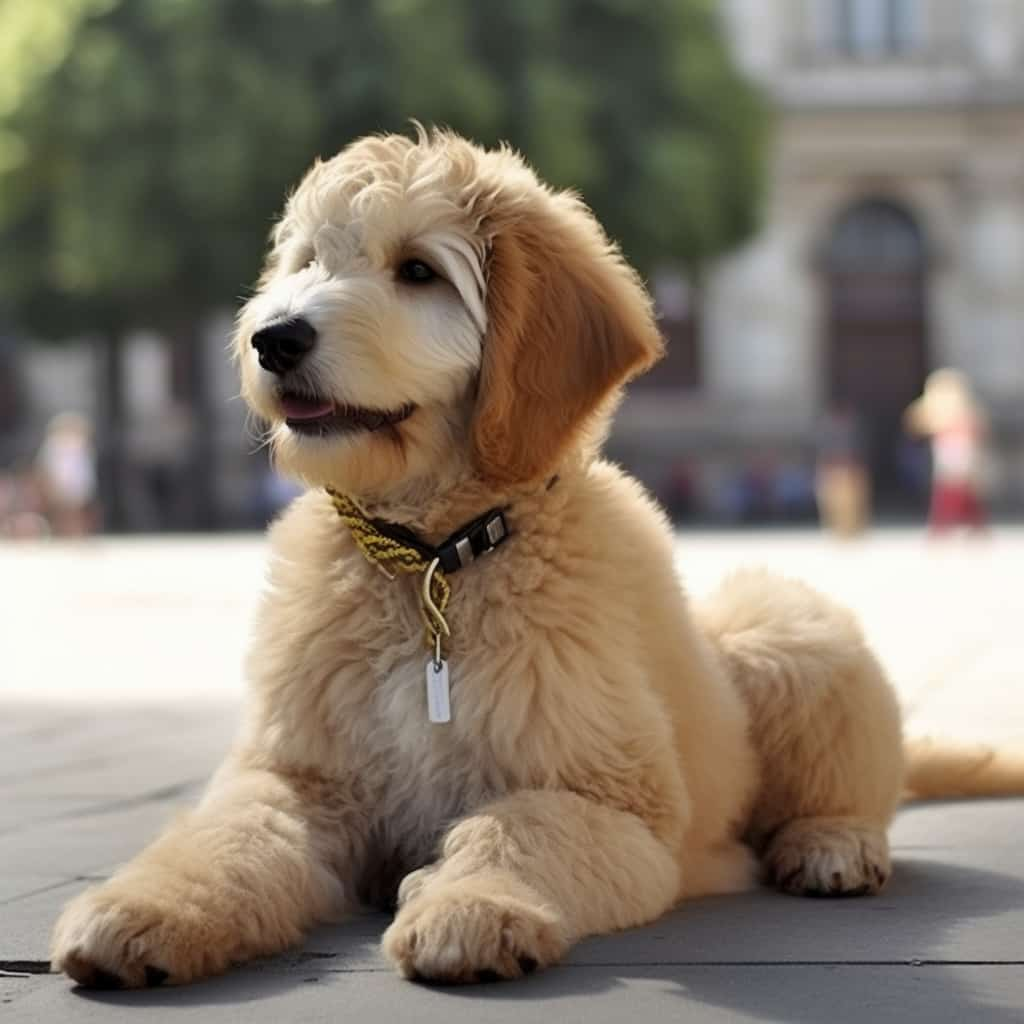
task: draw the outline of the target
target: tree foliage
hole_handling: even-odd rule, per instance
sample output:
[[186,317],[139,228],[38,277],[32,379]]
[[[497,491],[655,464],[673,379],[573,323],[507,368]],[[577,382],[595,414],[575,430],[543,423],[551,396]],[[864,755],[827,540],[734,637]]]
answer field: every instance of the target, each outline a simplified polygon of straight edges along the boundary
[[0,0],[0,305],[31,331],[56,335],[95,326],[116,330],[137,324],[181,330],[210,308],[232,303],[255,274],[270,223],[289,187],[316,155],[327,155],[367,131],[408,130],[409,119],[448,125],[487,144],[509,139],[555,184],[579,188],[629,255],[645,271],[662,261],[697,267],[750,231],[757,208],[763,109],[730,65],[709,0],[282,0]]

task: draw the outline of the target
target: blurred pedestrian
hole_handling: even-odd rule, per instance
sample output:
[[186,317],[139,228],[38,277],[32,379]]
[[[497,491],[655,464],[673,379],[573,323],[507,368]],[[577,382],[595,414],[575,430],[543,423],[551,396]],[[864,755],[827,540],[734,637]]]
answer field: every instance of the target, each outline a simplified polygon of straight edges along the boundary
[[816,511],[815,476],[813,469],[802,461],[789,460],[779,466],[773,482],[772,500],[775,517],[784,522],[814,521]]
[[968,380],[962,372],[948,367],[932,372],[927,379],[923,395],[910,405],[905,412],[905,426],[911,433],[930,438],[932,457],[932,475],[929,527],[934,535],[960,525],[982,531],[986,525],[987,518],[982,495],[987,417],[972,393]]
[[83,415],[67,412],[54,417],[47,427],[46,435],[37,458],[37,469],[43,496],[45,514],[55,535],[70,537],[88,536],[98,525],[98,496],[96,458],[91,425]]
[[35,473],[16,470],[12,472],[0,472],[0,537],[16,539],[34,539],[47,536],[51,530],[43,514],[43,503]]
[[693,516],[696,506],[696,494],[695,471],[692,461],[684,459],[678,459],[673,462],[659,495],[662,504],[674,523],[685,521]]
[[870,519],[871,489],[864,453],[864,438],[860,420],[855,410],[846,403],[836,402],[828,409],[819,426],[817,442],[818,454],[815,487],[819,514],[823,527],[842,537],[852,537],[864,531]]

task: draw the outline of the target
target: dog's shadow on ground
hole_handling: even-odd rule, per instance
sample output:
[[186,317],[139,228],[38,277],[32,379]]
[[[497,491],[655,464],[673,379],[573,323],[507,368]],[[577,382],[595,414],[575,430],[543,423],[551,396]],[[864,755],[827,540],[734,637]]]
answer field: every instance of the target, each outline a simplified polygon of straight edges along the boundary
[[456,987],[425,987],[400,980],[385,964],[376,949],[389,918],[377,914],[316,931],[302,952],[274,958],[190,987],[114,993],[75,989],[81,998],[108,1005],[196,1009],[288,999],[277,1019],[304,1019],[301,1007],[335,1006],[346,1015],[418,1010],[478,1019],[482,1001],[491,1004],[486,1019],[502,1020],[504,1003],[510,1019],[533,1019],[539,1009],[559,1020],[558,1002],[567,998],[605,997],[622,1008],[622,1018],[678,1013],[677,996],[740,1019],[818,1024],[823,1020],[905,1020],[1003,1022],[1020,1019],[1017,1011],[990,999],[967,972],[1021,958],[1019,943],[1000,951],[997,928],[962,953],[956,929],[1024,907],[1024,881],[1015,876],[932,861],[902,858],[884,895],[873,899],[830,901],[794,899],[766,890],[742,896],[694,901],[647,928],[587,941],[575,949],[568,963],[519,982]]
[[[918,1020],[1004,1024],[1021,1021],[1020,1006],[1001,999],[969,972],[998,970],[999,962],[1021,961],[1022,939],[994,927],[979,954],[973,941],[961,952],[959,929],[1024,907],[1024,880],[989,870],[902,858],[886,895],[875,899],[830,901],[800,900],[767,891],[740,897],[698,901],[635,935],[658,935],[657,941],[635,951],[632,964],[616,954],[627,947],[621,937],[593,940],[582,946],[563,977],[552,971],[527,987],[501,986],[494,998],[523,1000],[630,991],[623,1003],[638,1020],[655,1019],[644,1008],[665,1007],[671,995],[704,1005],[715,1020],[745,1019],[798,1024],[870,1020],[874,1022]],[[1019,967],[1002,967],[1004,982]]]

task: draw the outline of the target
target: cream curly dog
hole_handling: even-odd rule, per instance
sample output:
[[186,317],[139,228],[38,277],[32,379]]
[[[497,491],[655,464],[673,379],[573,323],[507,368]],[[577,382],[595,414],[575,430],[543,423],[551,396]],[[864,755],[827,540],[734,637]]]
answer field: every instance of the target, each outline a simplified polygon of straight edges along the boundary
[[277,463],[311,485],[271,531],[271,575],[248,658],[249,705],[240,737],[199,804],[118,873],[69,904],[55,929],[53,963],[83,985],[128,987],[191,981],[295,944],[309,927],[367,903],[398,905],[383,951],[405,977],[457,982],[514,977],[555,962],[581,937],[650,922],[686,896],[743,890],[761,873],[790,893],[874,893],[890,874],[886,828],[905,783],[899,716],[893,693],[849,613],[799,583],[754,571],[733,578],[702,608],[691,610],[673,568],[673,536],[665,518],[637,483],[597,455],[622,384],[658,358],[662,345],[642,285],[579,198],[547,189],[513,151],[484,151],[450,133],[364,138],[310,171],[286,206],[258,292],[240,314],[236,345],[246,400],[270,426]]

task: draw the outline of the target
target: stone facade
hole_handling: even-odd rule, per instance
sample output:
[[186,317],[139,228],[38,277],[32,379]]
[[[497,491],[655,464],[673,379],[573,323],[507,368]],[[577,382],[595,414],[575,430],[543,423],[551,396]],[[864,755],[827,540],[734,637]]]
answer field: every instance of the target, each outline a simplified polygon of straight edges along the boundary
[[[1010,0],[721,0],[737,61],[774,103],[776,120],[771,170],[760,235],[715,268],[702,292],[699,387],[688,392],[637,389],[623,410],[614,448],[629,461],[638,460],[656,486],[666,460],[682,450],[698,469],[697,491],[708,501],[720,473],[766,453],[777,461],[810,464],[817,424],[844,384],[835,367],[849,364],[836,346],[856,344],[858,336],[841,322],[850,297],[830,268],[831,250],[843,218],[856,220],[859,210],[884,204],[914,227],[921,241],[917,267],[866,299],[896,292],[921,279],[921,310],[912,326],[893,327],[891,355],[905,347],[904,374],[919,349],[913,375],[947,364],[966,370],[992,414],[1001,471],[995,499],[1006,507],[1024,507],[1024,2]],[[890,414],[885,441],[899,443]],[[871,261],[870,231],[863,246]]]

